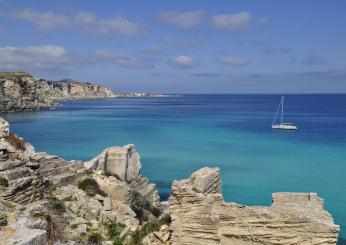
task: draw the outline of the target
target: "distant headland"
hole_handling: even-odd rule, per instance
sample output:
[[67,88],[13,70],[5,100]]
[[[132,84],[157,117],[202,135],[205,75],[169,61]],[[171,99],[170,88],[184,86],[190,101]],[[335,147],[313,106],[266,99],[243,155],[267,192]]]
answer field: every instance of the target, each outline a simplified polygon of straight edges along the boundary
[[53,81],[35,77],[31,74],[26,72],[0,72],[0,112],[33,111],[43,109],[50,109],[55,107],[59,104],[57,102],[61,100],[86,99],[116,98],[131,97],[162,97],[162,94],[142,93],[138,92],[130,93],[125,93],[113,92],[110,88],[100,85],[89,83],[76,81],[71,79],[65,79],[57,81]]

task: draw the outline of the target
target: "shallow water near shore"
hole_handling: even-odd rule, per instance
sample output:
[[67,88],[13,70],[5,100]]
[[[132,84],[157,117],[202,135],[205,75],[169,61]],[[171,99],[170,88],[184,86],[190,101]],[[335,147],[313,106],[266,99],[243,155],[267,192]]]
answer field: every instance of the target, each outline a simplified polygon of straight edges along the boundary
[[285,102],[286,121],[292,121],[298,125],[299,131],[284,132],[271,130],[271,124],[281,95],[184,95],[180,97],[154,98],[138,98],[73,101],[63,102],[61,106],[54,110],[35,112],[0,114],[11,123],[13,131],[33,144],[37,151],[44,151],[69,159],[87,160],[97,155],[102,149],[114,145],[135,144],[142,158],[142,173],[152,181],[157,183],[162,198],[168,198],[172,179],[183,179],[199,168],[206,166],[218,166],[221,170],[224,200],[250,205],[271,205],[271,192],[289,191],[294,192],[317,192],[325,201],[325,207],[333,216],[336,223],[342,226],[341,235],[346,239],[346,95],[287,95]]

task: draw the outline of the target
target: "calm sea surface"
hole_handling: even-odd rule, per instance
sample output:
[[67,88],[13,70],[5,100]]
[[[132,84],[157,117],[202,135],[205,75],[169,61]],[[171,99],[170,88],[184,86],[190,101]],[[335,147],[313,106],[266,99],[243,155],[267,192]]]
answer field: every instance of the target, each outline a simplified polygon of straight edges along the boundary
[[33,144],[37,150],[55,154],[67,159],[87,160],[98,154],[102,149],[114,145],[135,144],[142,157],[143,174],[157,184],[162,198],[166,198],[169,193],[172,180],[186,178],[194,171],[205,166],[219,166],[221,170],[224,199],[249,205],[271,205],[271,192],[317,192],[325,201],[325,208],[331,212],[336,222],[342,226],[342,237],[346,238],[346,95],[287,95],[285,102],[285,120],[295,122],[300,130],[293,132],[272,131],[271,126],[281,95],[185,95],[181,97],[159,98],[121,99],[74,101],[64,102],[62,106],[50,111],[5,114],[1,115],[12,124],[12,130]]

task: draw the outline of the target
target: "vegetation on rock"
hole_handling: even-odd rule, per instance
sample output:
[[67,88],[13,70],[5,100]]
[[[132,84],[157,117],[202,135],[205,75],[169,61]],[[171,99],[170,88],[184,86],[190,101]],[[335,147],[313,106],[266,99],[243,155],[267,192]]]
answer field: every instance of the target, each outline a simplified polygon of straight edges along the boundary
[[165,225],[169,225],[171,221],[170,217],[169,215],[165,215],[158,219],[156,218],[151,220],[147,222],[134,232],[132,233],[129,245],[135,245],[140,244],[144,237],[151,233],[155,231],[159,231],[161,226],[167,224]]
[[0,186],[7,187],[8,187],[8,180],[1,176],[0,177]]
[[7,142],[8,142],[17,149],[20,150],[24,151],[26,149],[25,145],[25,141],[22,139],[16,136],[15,134],[11,133],[9,135],[4,137]]
[[87,195],[93,197],[97,194],[98,194],[105,197],[106,195],[107,197],[106,193],[101,190],[99,185],[98,185],[97,181],[92,178],[86,178],[78,182],[78,188],[81,189],[86,192]]
[[131,209],[136,213],[137,217],[141,223],[145,222],[149,220],[150,215],[157,217],[160,215],[160,211],[159,209],[155,207],[151,207],[148,201],[146,201],[142,195],[140,193],[136,192],[134,195],[133,200],[131,204]]
[[4,212],[3,214],[0,214],[0,226],[6,226],[8,222],[7,220],[7,216]]
[[123,240],[120,236],[125,227],[125,225],[119,223],[109,222],[105,224],[105,225],[107,229],[107,234],[109,239],[113,241],[113,245],[119,245],[123,244]]
[[95,232],[93,233],[92,233],[88,236],[87,243],[88,244],[92,245],[96,245],[101,244],[102,240],[102,238],[101,234]]

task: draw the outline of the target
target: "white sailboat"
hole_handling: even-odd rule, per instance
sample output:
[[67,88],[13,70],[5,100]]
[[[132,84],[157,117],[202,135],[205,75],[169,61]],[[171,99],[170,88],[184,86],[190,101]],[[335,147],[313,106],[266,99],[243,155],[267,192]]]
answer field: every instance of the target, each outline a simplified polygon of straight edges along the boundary
[[[272,129],[287,130],[296,130],[298,129],[297,126],[292,123],[285,123],[283,122],[284,106],[284,96],[282,96],[281,100],[278,107],[274,120],[272,124]],[[279,124],[276,124],[276,120],[280,110],[281,107],[281,111],[280,122]]]

